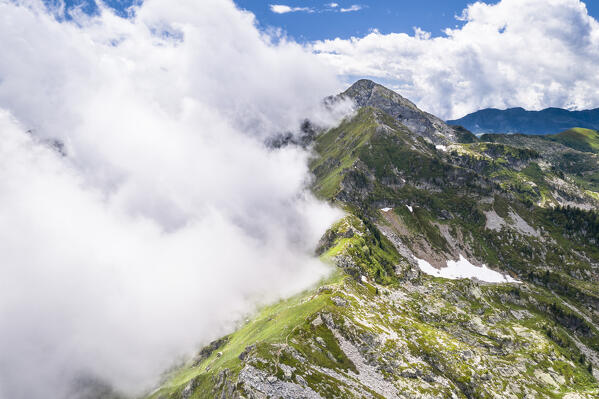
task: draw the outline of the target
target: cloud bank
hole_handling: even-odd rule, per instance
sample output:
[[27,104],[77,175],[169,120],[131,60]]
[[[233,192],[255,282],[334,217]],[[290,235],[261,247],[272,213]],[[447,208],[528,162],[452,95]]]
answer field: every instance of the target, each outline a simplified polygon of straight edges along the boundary
[[413,36],[401,33],[383,34],[375,30],[364,37],[318,41],[310,45],[311,49],[349,81],[357,77],[370,76],[394,88],[426,110],[447,119],[460,117],[467,113],[486,107],[506,108],[520,106],[534,110],[552,106],[579,109],[599,107],[599,75],[596,70],[599,63],[599,23],[588,14],[585,4],[578,0],[502,0],[495,4],[473,3],[458,17],[465,23],[461,28],[447,29],[442,36],[435,36],[416,28]]
[[71,384],[83,377],[99,378],[130,394],[151,387],[165,367],[230,329],[240,316],[253,310],[252,305],[300,290],[325,275],[328,270],[310,255],[323,230],[340,214],[307,194],[307,153],[298,149],[268,150],[262,143],[270,135],[295,129],[306,116],[322,125],[335,123],[347,108],[331,113],[319,105],[322,98],[339,90],[334,72],[299,45],[258,33],[253,15],[238,10],[230,0],[181,0],[174,8],[169,0],[149,0],[131,10],[133,17],[124,20],[101,6],[97,17],[74,13],[72,22],[62,22],[60,7],[49,13],[40,1],[0,1],[0,279],[0,398],[78,397]]

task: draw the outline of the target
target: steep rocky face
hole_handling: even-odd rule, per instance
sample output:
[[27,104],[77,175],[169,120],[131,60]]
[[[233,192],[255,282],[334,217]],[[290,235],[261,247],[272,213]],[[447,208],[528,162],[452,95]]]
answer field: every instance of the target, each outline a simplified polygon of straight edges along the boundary
[[413,103],[391,90],[370,80],[363,79],[358,81],[341,95],[353,99],[359,107],[373,107],[381,110],[394,118],[409,129],[415,134],[426,138],[435,144],[445,144],[457,141],[457,135],[453,128],[449,127],[445,122],[435,116],[422,111],[416,107]]
[[315,194],[346,210],[347,216],[333,225],[322,238],[316,254],[335,269],[330,277],[313,289],[265,308],[231,335],[207,345],[194,360],[166,377],[166,382],[151,395],[151,399],[228,398],[556,398],[575,399],[599,397],[599,187],[595,187],[587,166],[597,169],[597,153],[581,151],[543,137],[493,135],[475,139],[436,145],[389,113],[402,107],[418,112],[412,103],[369,81],[361,81],[348,90],[361,108],[337,127],[315,135],[311,168],[315,176],[313,187]]

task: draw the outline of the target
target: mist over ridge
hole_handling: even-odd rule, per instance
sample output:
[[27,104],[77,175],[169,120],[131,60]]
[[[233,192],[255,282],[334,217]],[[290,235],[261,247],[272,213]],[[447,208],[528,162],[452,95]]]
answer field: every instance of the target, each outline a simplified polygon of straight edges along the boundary
[[256,30],[252,14],[238,10],[231,1],[181,1],[173,8],[170,1],[150,0],[135,8],[133,17],[121,18],[105,7],[97,17],[77,13],[70,22],[57,17],[39,1],[0,2],[0,181],[1,202],[0,333],[0,396],[9,398],[68,397],[72,382],[82,377],[99,378],[123,392],[137,394],[155,384],[163,370],[211,339],[233,328],[237,320],[260,304],[299,291],[325,276],[330,270],[312,256],[319,237],[341,213],[309,194],[308,151],[293,147],[273,151],[264,145],[265,139],[280,132],[297,131],[305,117],[324,127],[335,123],[352,108],[348,102],[333,110],[322,108],[322,99],[337,89],[336,75],[296,43],[276,40]]

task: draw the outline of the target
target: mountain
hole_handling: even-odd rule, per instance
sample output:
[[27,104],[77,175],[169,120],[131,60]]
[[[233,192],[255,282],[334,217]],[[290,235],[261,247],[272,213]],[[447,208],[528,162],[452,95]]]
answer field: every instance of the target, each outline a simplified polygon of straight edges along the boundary
[[573,127],[578,127],[597,130],[599,126],[599,108],[590,110],[578,111],[571,111],[559,108],[549,108],[539,111],[528,111],[522,108],[512,108],[503,110],[488,108],[467,115],[459,119],[446,121],[448,124],[462,126],[476,134],[485,133],[510,133],[533,134],[551,134],[560,132]]
[[[332,129],[316,133],[310,145],[314,153],[310,166],[314,176],[312,189],[317,196],[344,210],[347,215],[325,232],[314,255],[332,266],[329,278],[305,292],[266,307],[231,334],[206,345],[193,360],[164,376],[166,381],[148,396],[154,399],[231,398],[599,398],[599,312],[599,159],[596,153],[571,144],[570,133],[557,137],[488,134],[476,139],[465,129],[452,128],[423,112],[402,97],[371,81],[359,81],[342,95],[355,99],[358,110]],[[582,134],[592,144],[594,136]]]
[[362,79],[355,83],[340,96],[352,98],[358,107],[373,107],[381,110],[394,118],[409,129],[415,134],[427,138],[432,142],[438,144],[442,144],[456,139],[456,132],[440,119],[432,115],[419,110],[413,103],[394,92],[381,85],[377,84],[370,80]]

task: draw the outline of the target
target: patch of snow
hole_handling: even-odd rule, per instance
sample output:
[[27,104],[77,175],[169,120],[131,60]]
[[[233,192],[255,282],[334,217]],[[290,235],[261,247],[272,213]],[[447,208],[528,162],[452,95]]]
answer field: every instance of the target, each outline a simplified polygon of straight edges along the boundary
[[406,206],[409,210],[412,214],[413,212],[413,207],[409,205],[406,205]]
[[386,212],[388,212],[392,210],[392,208],[384,207],[386,208],[381,208],[381,211]]
[[442,150],[441,151],[447,152],[447,146],[443,145],[437,145],[434,147],[438,150]]
[[433,267],[430,263],[425,260],[417,258],[418,265],[422,272],[426,273],[426,274],[449,279],[473,278],[490,283],[520,282],[508,276],[488,268],[484,265],[481,267],[476,266],[469,262],[465,257],[460,254],[459,261],[447,260],[447,267],[439,269]]

